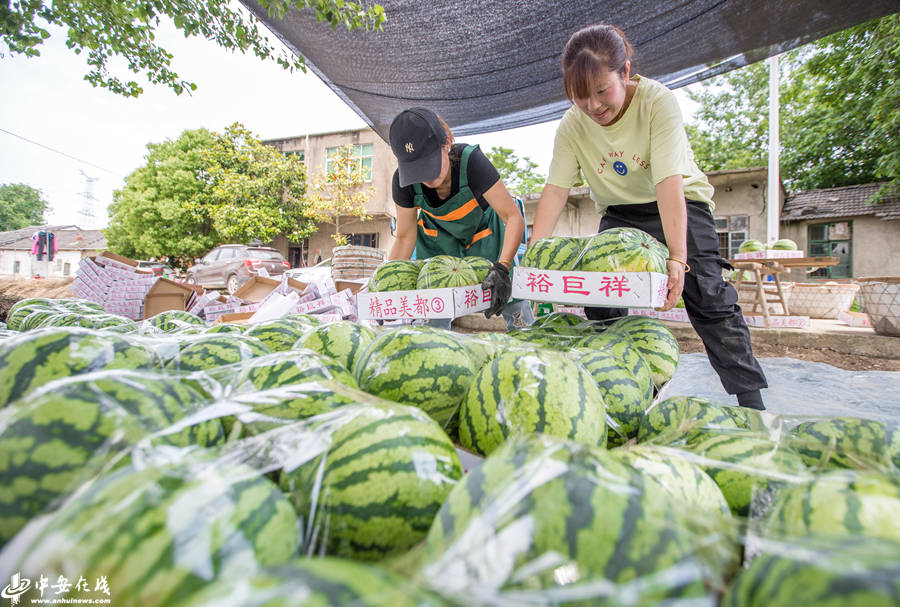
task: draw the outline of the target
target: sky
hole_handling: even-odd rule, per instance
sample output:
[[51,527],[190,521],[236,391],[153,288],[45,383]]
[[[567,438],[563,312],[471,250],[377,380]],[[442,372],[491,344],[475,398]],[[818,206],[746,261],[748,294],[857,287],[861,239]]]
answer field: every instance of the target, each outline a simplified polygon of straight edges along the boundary
[[[145,163],[146,145],[176,138],[185,130],[204,127],[218,132],[238,120],[263,140],[366,127],[364,121],[311,72],[288,72],[273,62],[228,51],[208,41],[195,38],[187,39],[173,27],[164,25],[159,30],[158,43],[174,55],[173,68],[183,78],[199,85],[192,94],[177,95],[167,87],[144,83],[144,93],[137,98],[126,98],[90,84],[82,78],[88,70],[85,60],[65,47],[65,31],[51,28],[51,37],[40,47],[41,57],[31,58],[9,54],[2,43],[0,49],[0,184],[22,183],[38,189],[49,204],[48,223],[53,225],[74,224],[87,229],[99,229],[108,225],[107,207],[112,201],[113,191],[122,187],[126,176]],[[517,156],[531,158],[545,175],[549,167],[557,120],[538,125],[461,138],[467,143],[512,148]],[[692,104],[680,91],[676,91],[687,120]]]

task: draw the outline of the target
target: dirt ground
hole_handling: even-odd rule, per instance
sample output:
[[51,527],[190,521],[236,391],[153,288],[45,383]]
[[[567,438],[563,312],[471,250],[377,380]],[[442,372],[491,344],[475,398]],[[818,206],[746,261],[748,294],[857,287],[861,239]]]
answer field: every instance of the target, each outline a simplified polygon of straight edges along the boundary
[[[863,371],[867,370],[900,371],[900,360],[878,358],[847,354],[828,349],[802,348],[755,342],[753,346],[755,355],[760,358],[775,357],[785,357],[829,364],[843,369]],[[0,321],[5,321],[8,309],[18,300],[30,297],[64,298],[75,296],[69,289],[72,279],[48,279],[0,278]],[[681,352],[686,354],[704,351],[699,338],[678,339]]]

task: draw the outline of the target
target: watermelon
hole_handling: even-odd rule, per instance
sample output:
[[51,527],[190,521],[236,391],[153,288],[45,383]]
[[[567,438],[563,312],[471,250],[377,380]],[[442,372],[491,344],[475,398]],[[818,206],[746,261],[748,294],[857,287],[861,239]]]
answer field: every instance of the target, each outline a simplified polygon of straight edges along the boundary
[[176,431],[166,430],[204,404],[203,396],[173,378],[146,372],[114,370],[96,372],[60,380],[31,393],[24,399],[11,404],[4,410],[0,430],[0,483],[7,489],[0,497],[0,543],[10,539],[24,524],[58,499],[66,495],[117,457],[120,451],[155,433],[164,432],[153,438],[153,443],[185,447],[193,445],[204,447],[224,442],[222,427],[216,419],[196,423]]
[[59,314],[59,308],[29,308],[30,313],[22,319],[20,327],[21,331],[26,331],[40,328],[43,323],[49,319]]
[[62,326],[78,326],[88,328],[95,328],[94,323],[90,317],[80,313],[67,311],[65,312],[58,312],[53,314],[46,318],[33,328],[57,327]]
[[324,323],[322,319],[314,315],[294,313],[283,316],[281,320],[287,320],[298,324],[304,329],[318,326]]
[[416,289],[444,288],[465,286],[478,284],[476,274],[468,264],[462,259],[447,255],[440,255],[428,259],[419,272],[416,285]]
[[797,250],[798,248],[797,243],[790,239],[779,239],[772,244],[771,248],[777,250]]
[[61,328],[38,329],[6,340],[0,344],[0,407],[27,394],[36,388],[53,380],[104,369],[152,369],[156,363],[156,358],[152,351],[139,345],[133,344],[120,336],[106,332],[99,332],[81,328]]
[[[644,357],[628,337],[614,332],[606,332],[597,334],[590,334],[575,342],[575,348],[590,351],[602,351],[614,355],[630,376],[640,392],[641,398],[645,403],[642,408],[642,412],[648,408],[652,400],[654,387],[651,369]],[[636,435],[637,425],[631,430],[631,423],[627,424],[629,438]]]
[[420,407],[443,427],[453,428],[458,408],[471,383],[476,370],[471,350],[463,345],[447,331],[425,327],[406,327],[384,332],[376,336],[356,362],[355,375],[361,389],[377,396],[403,404]]
[[530,327],[535,328],[576,327],[588,322],[585,318],[575,314],[564,312],[554,312],[537,319]]
[[756,512],[755,503],[764,504],[771,494],[786,483],[802,482],[807,476],[807,470],[800,456],[787,447],[767,438],[748,434],[719,434],[697,439],[683,447],[690,455],[689,459],[703,468],[713,479],[719,487],[734,514],[740,516],[747,516]]
[[788,607],[807,606],[874,607],[896,607],[900,602],[900,543],[873,541],[867,538],[846,538],[838,541],[820,540],[798,543],[794,539],[790,544],[777,547],[754,559],[744,571],[732,582],[719,607]]
[[608,229],[594,236],[588,241],[576,266],[577,270],[587,272],[650,272],[667,273],[666,260],[669,255],[668,248],[649,234],[639,229],[622,227]]
[[[30,541],[13,567],[32,580],[42,574],[55,581],[62,575],[73,581],[82,576],[92,581],[104,576],[116,606],[150,607],[176,605],[221,577],[232,579],[252,575],[266,567],[286,563],[296,554],[299,541],[298,520],[290,504],[271,481],[248,468],[220,462],[206,463],[187,462],[165,466],[153,466],[140,470],[124,468],[106,476],[66,503]],[[38,596],[36,589],[22,597],[25,603]]]
[[806,482],[786,487],[779,491],[769,515],[768,522],[771,532],[789,536],[802,536],[812,534],[835,537],[845,536],[875,538],[900,542],[900,480],[897,476],[871,472],[839,470],[822,474]]
[[192,597],[181,607],[211,607],[215,605],[235,604],[244,607],[319,607],[342,606],[367,607],[450,607],[444,600],[412,584],[402,577],[370,564],[332,557],[296,559],[250,577],[240,576],[220,578]]
[[576,440],[591,445],[604,445],[607,435],[605,406],[600,392],[588,371],[564,355],[545,350],[530,352],[512,350],[498,354],[477,372],[460,408],[459,419],[459,439],[462,446],[484,455],[491,453],[510,435],[540,433]]
[[765,250],[765,244],[758,240],[750,239],[743,242],[739,247],[739,253],[744,253],[760,251]]
[[296,322],[288,320],[275,319],[256,324],[245,331],[244,335],[257,338],[272,352],[277,352],[289,350],[302,338],[306,329]]
[[375,332],[370,328],[357,323],[346,321],[341,321],[323,325],[311,330],[299,341],[298,346],[318,352],[334,359],[350,371],[354,371],[358,360],[365,349],[375,338]]
[[52,310],[57,306],[54,300],[45,298],[27,298],[14,303],[7,312],[7,318],[6,320],[8,328],[14,330],[23,330],[22,321],[32,312],[39,309]]
[[461,605],[482,604],[478,597],[491,597],[490,604],[524,604],[523,597],[540,597],[552,604],[617,605],[678,604],[675,597],[712,597],[704,582],[721,579],[721,572],[711,572],[696,559],[702,540],[685,528],[671,499],[658,484],[619,460],[614,453],[552,436],[513,436],[458,482],[441,508],[426,538],[423,571],[430,586]]
[[423,539],[446,496],[463,474],[462,467],[453,444],[437,423],[419,409],[392,403],[346,406],[340,410],[342,423],[334,429],[325,452],[292,471],[284,470],[281,475],[281,485],[300,515],[307,520],[305,551],[308,555],[325,554],[363,560],[376,560],[405,551]]
[[493,265],[491,261],[485,258],[477,256],[473,256],[469,257],[465,257],[464,260],[474,272],[476,276],[476,280],[480,283],[485,280]]
[[150,332],[163,332],[167,333],[194,326],[205,326],[205,322],[196,315],[182,310],[169,310],[161,312],[150,318],[145,320],[142,324],[142,330]]
[[554,350],[565,351],[575,346],[581,339],[583,332],[577,330],[567,331],[566,328],[553,327],[547,328],[542,327],[536,328],[527,327],[523,328],[518,328],[507,331],[509,336],[526,343],[544,346]]
[[736,435],[750,432],[763,435],[767,432],[765,418],[761,413],[745,408],[716,404],[709,400],[697,397],[676,396],[657,403],[647,410],[640,422],[638,432],[638,442],[652,442],[658,444],[681,444],[719,434],[731,434]]
[[608,330],[628,335],[634,345],[642,355],[650,367],[653,377],[654,384],[659,390],[674,374],[678,364],[680,352],[677,340],[671,330],[658,320],[643,316],[636,315],[623,317],[615,321],[610,325]]
[[419,270],[419,265],[413,261],[399,259],[385,262],[377,268],[369,280],[368,287],[368,292],[403,291],[416,289]]
[[288,352],[268,354],[245,361],[230,383],[232,391],[244,392],[258,390],[263,390],[295,384],[321,380],[334,381],[356,389],[357,385],[352,374],[341,364],[330,357],[308,349],[299,348]]
[[887,427],[884,422],[850,417],[838,417],[823,420],[803,422],[790,430],[790,445],[801,455],[808,466],[821,469],[842,468],[896,470],[900,469],[900,429]]
[[207,328],[204,332],[209,334],[224,333],[243,333],[248,329],[247,325],[236,323],[220,323]]
[[522,258],[522,267],[553,270],[572,270],[581,254],[585,243],[582,239],[575,237],[550,237],[541,239],[532,244],[526,251]]
[[648,368],[641,358],[631,348],[632,362],[640,361],[645,374],[642,382],[636,378],[623,356],[607,350],[590,350],[576,349],[571,351],[570,356],[588,371],[598,387],[606,408],[609,445],[619,445],[636,436],[643,413],[651,404],[653,387]]
[[223,366],[241,362],[271,353],[269,349],[259,339],[241,334],[218,334],[208,335],[204,334],[192,340],[184,342],[176,358],[167,363],[167,368],[173,371],[184,373],[195,371],[208,370]]

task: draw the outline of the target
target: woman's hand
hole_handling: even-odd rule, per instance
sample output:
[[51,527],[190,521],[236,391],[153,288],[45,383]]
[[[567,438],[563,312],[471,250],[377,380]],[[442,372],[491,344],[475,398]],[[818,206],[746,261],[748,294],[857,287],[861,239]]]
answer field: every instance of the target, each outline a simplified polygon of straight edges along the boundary
[[667,261],[668,283],[667,281],[668,295],[666,301],[663,307],[656,309],[660,311],[666,311],[675,307],[680,299],[684,286],[686,267],[678,261],[672,260]]

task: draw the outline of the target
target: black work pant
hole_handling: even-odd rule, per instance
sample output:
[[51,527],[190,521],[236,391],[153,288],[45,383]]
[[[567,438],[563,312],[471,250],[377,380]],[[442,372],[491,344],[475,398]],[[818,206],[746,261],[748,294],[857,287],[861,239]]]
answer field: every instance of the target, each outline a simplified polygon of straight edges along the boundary
[[[738,297],[734,288],[722,278],[722,270],[732,268],[718,253],[718,239],[709,206],[704,202],[687,201],[687,262],[692,270],[685,275],[683,296],[686,311],[692,325],[704,344],[709,360],[727,393],[734,394],[766,388],[767,382],[763,372],[752,352],[749,332],[737,302]],[[665,239],[657,204],[653,203],[609,206],[601,221],[599,232],[616,227],[630,227],[645,231],[665,244]],[[587,318],[594,320],[604,320],[627,314],[627,308],[585,308]]]

